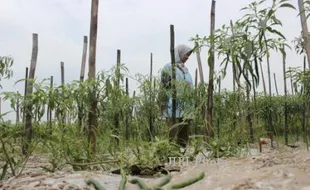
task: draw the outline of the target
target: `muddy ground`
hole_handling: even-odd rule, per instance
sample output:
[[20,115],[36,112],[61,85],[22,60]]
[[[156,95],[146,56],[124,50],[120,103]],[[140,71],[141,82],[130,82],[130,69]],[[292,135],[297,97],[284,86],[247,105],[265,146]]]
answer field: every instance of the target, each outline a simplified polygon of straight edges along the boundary
[[[227,189],[235,190],[250,189],[254,190],[258,189],[265,190],[279,189],[284,190],[288,189],[293,190],[310,190],[310,151],[308,152],[301,142],[301,147],[295,148],[286,147],[282,146],[272,150],[267,144],[264,148],[262,153],[255,153],[255,150],[252,150],[252,155],[240,158],[232,158],[221,160],[217,163],[212,162],[198,163],[191,163],[182,167],[182,171],[178,172],[172,173],[173,177],[171,183],[176,183],[197,175],[201,172],[205,172],[205,177],[200,181],[186,188],[196,190],[200,189],[221,190]],[[0,189],[8,190],[15,189],[22,189],[29,190],[33,189],[42,190],[56,190],[60,189],[64,190],[95,189],[85,184],[85,179],[90,177],[99,181],[105,189],[112,190],[117,189],[121,179],[119,175],[115,175],[100,171],[92,171],[94,172],[85,171],[81,172],[73,171],[69,166],[62,171],[58,171],[54,173],[49,173],[42,170],[39,166],[44,164],[44,160],[38,156],[33,156],[29,161],[23,174],[17,178],[13,177],[5,181],[0,182]],[[144,182],[149,185],[157,183],[160,178],[143,178]],[[137,186],[127,183],[126,190],[137,189]]]

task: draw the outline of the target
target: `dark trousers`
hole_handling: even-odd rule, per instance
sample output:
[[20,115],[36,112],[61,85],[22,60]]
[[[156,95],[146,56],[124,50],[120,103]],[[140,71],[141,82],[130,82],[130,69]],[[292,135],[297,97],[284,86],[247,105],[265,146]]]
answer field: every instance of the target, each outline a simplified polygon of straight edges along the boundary
[[167,122],[169,130],[169,140],[170,142],[176,140],[177,144],[183,147],[186,147],[187,144],[189,139],[189,135],[190,121],[188,120],[186,120],[184,124],[180,124],[184,121],[183,120],[182,118],[176,118],[176,122],[177,126],[173,126],[172,118],[167,118]]

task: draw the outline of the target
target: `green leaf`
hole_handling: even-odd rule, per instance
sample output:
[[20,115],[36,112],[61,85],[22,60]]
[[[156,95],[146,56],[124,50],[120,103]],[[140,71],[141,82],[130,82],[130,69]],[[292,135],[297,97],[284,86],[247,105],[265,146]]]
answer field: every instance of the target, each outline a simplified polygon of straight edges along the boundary
[[270,32],[278,35],[284,39],[286,39],[284,35],[280,32],[271,28],[272,27],[267,27],[266,29]]
[[291,8],[295,10],[297,9],[291,4],[289,3],[284,3],[279,6],[279,7],[286,8],[284,7],[288,8]]

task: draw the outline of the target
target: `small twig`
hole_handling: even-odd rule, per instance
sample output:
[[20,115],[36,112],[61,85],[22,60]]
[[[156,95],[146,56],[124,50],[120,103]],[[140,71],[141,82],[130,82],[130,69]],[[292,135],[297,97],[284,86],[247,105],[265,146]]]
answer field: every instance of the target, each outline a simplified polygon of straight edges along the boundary
[[117,163],[120,161],[118,160],[107,160],[105,161],[92,162],[88,163],[77,163],[67,162],[67,164],[74,166],[87,166],[100,164],[111,163]]
[[9,165],[11,169],[13,176],[15,176],[15,170],[12,164],[12,162],[10,158],[6,149],[5,144],[3,140],[1,135],[0,134],[0,139],[3,149],[4,154],[7,160],[7,162]]

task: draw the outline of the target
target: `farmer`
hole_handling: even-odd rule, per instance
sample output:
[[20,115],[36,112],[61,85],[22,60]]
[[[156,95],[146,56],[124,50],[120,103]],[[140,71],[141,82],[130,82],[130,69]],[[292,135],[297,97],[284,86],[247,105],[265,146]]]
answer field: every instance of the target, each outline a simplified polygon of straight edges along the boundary
[[185,64],[191,54],[193,49],[185,45],[179,45],[173,50],[175,51],[176,79],[176,88],[177,92],[176,105],[176,124],[181,124],[176,126],[172,126],[172,87],[171,83],[172,77],[172,64],[170,63],[166,64],[163,68],[161,72],[161,78],[162,90],[160,94],[161,106],[163,114],[166,119],[169,129],[169,141],[173,141],[177,135],[177,142],[180,146],[185,147],[188,141],[189,133],[189,122],[191,118],[191,111],[187,108],[191,108],[193,104],[191,102],[193,99],[190,92],[193,85],[192,78]]

